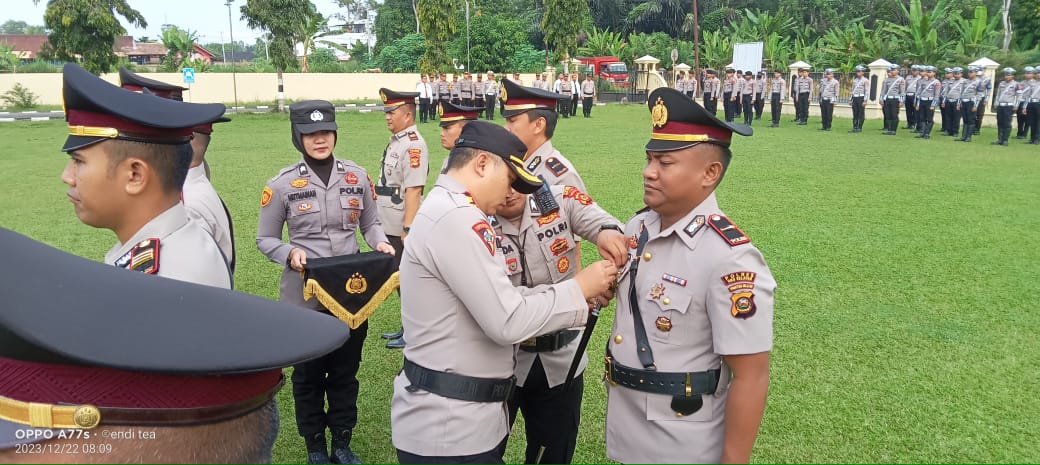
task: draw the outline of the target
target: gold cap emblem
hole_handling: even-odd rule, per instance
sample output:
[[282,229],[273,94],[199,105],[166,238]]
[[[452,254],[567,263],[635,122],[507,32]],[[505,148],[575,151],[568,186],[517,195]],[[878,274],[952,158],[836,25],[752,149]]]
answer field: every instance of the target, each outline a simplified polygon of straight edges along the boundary
[[380,91],[380,96],[382,101],[385,103],[388,99],[385,93],[386,92]]
[[438,105],[437,108],[438,114],[439,116],[443,116],[444,112],[444,108],[443,105]]
[[367,289],[367,280],[364,276],[359,273],[355,273],[347,280],[345,288],[347,292],[353,294],[357,294],[364,293]]
[[503,83],[500,88],[500,99],[502,102],[506,102],[508,100],[508,96],[506,88]]
[[75,410],[73,417],[73,419],[76,425],[82,428],[88,429],[96,427],[100,422],[101,417],[100,410],[96,407],[92,405],[82,405]]
[[668,112],[667,107],[664,105],[662,97],[658,97],[656,103],[651,112],[653,125],[658,128],[662,127],[668,122]]

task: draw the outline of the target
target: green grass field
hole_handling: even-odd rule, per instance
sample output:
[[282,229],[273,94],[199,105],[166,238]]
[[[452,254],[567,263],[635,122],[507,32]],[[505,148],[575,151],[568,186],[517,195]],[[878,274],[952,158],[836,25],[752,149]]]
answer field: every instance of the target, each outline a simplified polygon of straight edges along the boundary
[[[771,388],[767,410],[753,456],[756,462],[1020,462],[1040,459],[1036,433],[1040,411],[1040,312],[1030,306],[1040,303],[1040,148],[1013,139],[1010,147],[991,146],[996,130],[988,127],[969,145],[936,135],[924,142],[903,129],[896,138],[879,134],[880,121],[870,121],[862,134],[846,134],[851,122],[837,119],[833,132],[820,132],[814,116],[809,126],[794,126],[786,116],[780,129],[768,129],[766,120],[756,121],[754,137],[736,139],[732,166],[718,192],[720,205],[762,250],[778,282]],[[59,151],[66,130],[62,121],[3,123],[0,128],[5,147],[0,158],[0,225],[92,259],[100,259],[115,240],[111,231],[92,229],[76,220],[59,175],[68,157]],[[240,115],[217,128],[209,156],[215,185],[233,211],[239,255],[237,289],[276,299],[279,269],[253,247],[261,188],[266,180],[301,157],[292,147],[286,115]],[[561,120],[553,143],[578,166],[593,197],[622,221],[642,206],[641,171],[651,122],[645,105],[595,107],[594,118]],[[398,327],[398,302],[394,296],[373,316],[361,371],[360,417],[353,446],[365,462],[396,462],[390,438],[389,409],[392,379],[402,364],[401,352],[384,349],[378,334]],[[603,423],[605,398],[598,365],[612,318],[612,308],[606,311],[591,343],[582,426],[575,462],[606,462]],[[352,159],[375,172],[388,136],[381,113],[340,113],[338,156]],[[290,388],[279,393],[283,425],[274,456],[276,462],[300,462],[306,455],[295,425]],[[446,152],[438,146],[438,127],[431,123],[420,126],[433,154],[431,166],[438,167]],[[523,436],[514,434],[505,460],[522,463]],[[585,262],[595,259],[593,244],[585,244]]]

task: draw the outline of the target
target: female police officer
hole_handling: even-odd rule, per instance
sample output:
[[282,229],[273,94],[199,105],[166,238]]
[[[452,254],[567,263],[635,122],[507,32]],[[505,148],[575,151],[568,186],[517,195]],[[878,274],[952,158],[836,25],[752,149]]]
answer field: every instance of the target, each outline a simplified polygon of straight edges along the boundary
[[[301,271],[309,258],[327,257],[357,253],[359,248],[355,235],[359,227],[367,242],[380,252],[393,254],[394,250],[387,240],[378,218],[372,184],[365,170],[351,161],[336,158],[333,153],[337,140],[334,106],[325,100],[299,101],[289,107],[293,144],[303,155],[303,160],[285,168],[267,183],[262,193],[256,246],[270,259],[284,266],[280,286],[280,300],[326,312],[316,300],[304,302]],[[306,443],[309,463],[328,463],[330,458],[326,443],[325,428],[329,428],[333,434],[331,459],[338,463],[361,463],[348,445],[357,420],[358,370],[367,327],[366,321],[351,332],[350,338],[343,346],[320,358],[294,366],[292,378],[298,428]],[[282,241],[282,228],[288,224],[289,244]],[[323,407],[327,395],[329,407],[327,413]]]

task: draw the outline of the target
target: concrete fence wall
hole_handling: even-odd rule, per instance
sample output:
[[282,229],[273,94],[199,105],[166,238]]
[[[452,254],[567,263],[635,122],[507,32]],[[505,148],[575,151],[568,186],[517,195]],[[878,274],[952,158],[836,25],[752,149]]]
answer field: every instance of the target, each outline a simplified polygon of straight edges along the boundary
[[[315,99],[338,100],[365,99],[374,101],[379,99],[378,89],[382,87],[403,91],[412,91],[419,80],[419,74],[410,73],[284,73],[283,77],[285,98],[289,100]],[[196,73],[196,82],[184,96],[186,101],[203,103],[208,102],[233,103],[236,87],[239,102],[264,101],[276,101],[278,88],[277,73],[237,73],[234,78],[231,73]],[[63,102],[61,96],[62,77],[60,73],[31,73],[27,74],[0,74],[0,93],[5,92],[19,82],[40,97],[40,104],[59,105]],[[141,76],[187,87],[180,73],[148,73]],[[118,85],[118,73],[112,73],[101,76],[108,81]],[[529,84],[533,81],[533,74],[521,75],[522,82]]]

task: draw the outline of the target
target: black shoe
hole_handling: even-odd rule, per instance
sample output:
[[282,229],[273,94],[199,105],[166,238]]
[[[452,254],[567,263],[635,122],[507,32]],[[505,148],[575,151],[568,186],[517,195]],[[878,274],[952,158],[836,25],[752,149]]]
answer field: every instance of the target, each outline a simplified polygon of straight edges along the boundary
[[331,463],[338,464],[361,464],[362,462],[359,456],[351,450],[349,446],[342,448],[334,448],[331,457]]
[[1001,141],[995,141],[991,142],[991,145],[1003,145],[1003,142]]
[[406,347],[406,342],[403,336],[401,337],[390,340],[386,343],[386,347],[392,349],[402,349]]
[[926,136],[922,134],[919,134],[913,137],[917,138],[925,138]]
[[1004,146],[1008,146],[1009,145],[1008,141],[1004,140],[1006,141],[1002,141],[1000,145]]
[[308,452],[307,463],[310,464],[328,464],[332,463],[330,457],[328,453],[324,451],[312,451]]
[[1026,139],[1026,136],[1022,135],[1018,135],[1014,138],[1019,139]]
[[308,453],[308,464],[328,464],[332,462],[328,453],[326,439],[324,431],[308,436],[304,436],[305,443]]
[[403,337],[403,326],[402,328],[394,332],[381,333],[381,337],[383,339],[397,339]]
[[776,128],[780,126],[776,123],[773,123],[768,127],[772,128]]
[[883,133],[883,135],[895,135],[896,133],[895,131],[887,130],[886,129]]
[[807,122],[803,122],[805,121],[797,123],[799,125],[807,125]]

